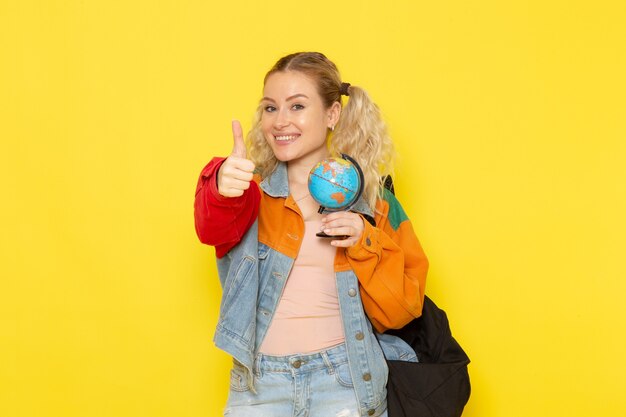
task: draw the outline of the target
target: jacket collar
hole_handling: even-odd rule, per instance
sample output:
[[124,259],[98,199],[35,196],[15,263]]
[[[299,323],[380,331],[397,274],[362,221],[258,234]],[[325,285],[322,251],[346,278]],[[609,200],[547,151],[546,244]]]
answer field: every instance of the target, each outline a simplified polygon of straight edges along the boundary
[[262,180],[260,186],[264,192],[272,197],[280,197],[285,198],[289,195],[289,190],[287,170],[287,165],[283,162],[279,162],[275,170],[268,176]]
[[[289,190],[287,170],[287,165],[283,162],[279,162],[275,170],[260,183],[261,188],[264,192],[272,197],[276,197],[287,198],[289,195]],[[362,197],[349,209],[352,211],[369,216],[373,216],[373,212]],[[324,213],[331,213],[327,210],[324,210]]]

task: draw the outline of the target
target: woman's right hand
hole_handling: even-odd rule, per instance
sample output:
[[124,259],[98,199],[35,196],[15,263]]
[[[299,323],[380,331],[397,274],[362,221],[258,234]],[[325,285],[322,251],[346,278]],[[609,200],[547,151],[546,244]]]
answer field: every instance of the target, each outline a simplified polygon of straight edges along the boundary
[[219,194],[225,197],[239,197],[248,189],[253,178],[253,174],[255,167],[254,163],[248,159],[241,126],[238,120],[233,120],[232,125],[234,144],[231,155],[224,161],[219,169],[217,177],[217,182]]

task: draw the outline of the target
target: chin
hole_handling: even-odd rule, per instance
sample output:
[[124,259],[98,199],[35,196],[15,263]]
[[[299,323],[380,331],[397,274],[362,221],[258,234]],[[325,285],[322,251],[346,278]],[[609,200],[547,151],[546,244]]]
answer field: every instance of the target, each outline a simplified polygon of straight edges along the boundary
[[277,160],[281,162],[287,162],[292,159],[291,157],[287,155],[274,153],[274,155]]
[[291,160],[295,157],[292,153],[286,152],[283,150],[278,149],[280,150],[273,150],[274,155],[277,160],[283,162],[287,162]]

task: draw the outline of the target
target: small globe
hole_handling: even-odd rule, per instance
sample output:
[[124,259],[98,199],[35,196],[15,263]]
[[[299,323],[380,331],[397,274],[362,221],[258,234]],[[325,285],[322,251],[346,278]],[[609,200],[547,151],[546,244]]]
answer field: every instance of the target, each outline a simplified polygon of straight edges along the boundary
[[348,210],[358,199],[362,191],[362,173],[355,161],[346,155],[342,155],[344,158],[328,158],[321,161],[313,167],[309,174],[308,183],[309,191],[314,200],[324,208],[330,211]]

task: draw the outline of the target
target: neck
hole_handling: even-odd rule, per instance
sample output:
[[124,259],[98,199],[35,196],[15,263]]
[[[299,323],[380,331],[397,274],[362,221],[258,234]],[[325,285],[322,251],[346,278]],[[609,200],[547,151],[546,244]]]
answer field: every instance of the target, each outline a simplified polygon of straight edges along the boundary
[[287,171],[290,185],[292,184],[296,185],[296,184],[300,185],[308,183],[308,177],[309,173],[313,166],[313,165],[310,166],[302,164],[293,164],[289,163],[287,166]]
[[308,177],[311,170],[316,164],[325,158],[326,158],[330,155],[327,152],[326,154],[304,160],[291,161],[287,162],[287,170],[289,181],[290,183],[301,184],[308,184]]

